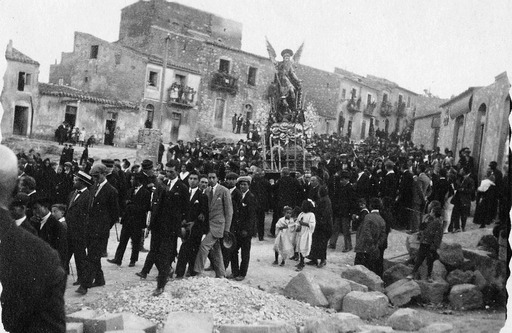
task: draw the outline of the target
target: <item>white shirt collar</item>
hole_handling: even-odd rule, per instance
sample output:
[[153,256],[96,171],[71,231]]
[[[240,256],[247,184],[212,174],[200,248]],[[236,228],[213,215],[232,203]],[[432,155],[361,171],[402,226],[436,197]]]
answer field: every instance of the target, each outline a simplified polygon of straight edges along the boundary
[[40,230],[42,229],[44,225],[47,221],[49,217],[51,214],[49,211],[48,214],[43,217],[40,223]]
[[15,222],[18,227],[26,220],[26,216],[23,217],[19,219],[16,219]]
[[170,179],[169,188],[170,191],[178,180],[178,177],[175,178],[171,180]]

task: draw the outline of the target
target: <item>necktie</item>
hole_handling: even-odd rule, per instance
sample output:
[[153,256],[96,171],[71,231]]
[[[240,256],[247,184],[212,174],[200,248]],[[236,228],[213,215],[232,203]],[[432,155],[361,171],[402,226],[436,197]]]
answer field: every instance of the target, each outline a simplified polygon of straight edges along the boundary
[[77,190],[76,189],[74,197],[72,202],[74,203],[78,198],[80,196],[81,192]]

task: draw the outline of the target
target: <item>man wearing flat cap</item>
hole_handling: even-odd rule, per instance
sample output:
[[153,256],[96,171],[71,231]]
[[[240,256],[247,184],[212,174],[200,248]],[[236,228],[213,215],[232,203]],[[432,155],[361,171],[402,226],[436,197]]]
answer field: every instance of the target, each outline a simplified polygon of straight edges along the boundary
[[91,189],[86,230],[87,240],[87,256],[85,262],[85,273],[80,285],[76,292],[83,295],[87,293],[88,288],[96,287],[105,285],[104,275],[101,266],[101,258],[108,242],[109,232],[111,228],[118,220],[119,215],[118,196],[117,190],[113,186],[109,184],[106,178],[107,170],[106,166],[102,164],[95,164],[92,168],[90,174],[95,182]]
[[[240,281],[244,280],[247,274],[250,259],[251,241],[254,231],[256,223],[256,205],[257,207],[256,197],[251,193],[249,189],[251,181],[251,177],[247,176],[243,176],[238,178],[237,182],[240,188],[242,195],[239,208],[239,217],[237,222],[235,228],[231,228],[231,232],[236,236],[236,247],[232,249],[230,261],[231,265],[232,276],[235,280]],[[241,261],[239,266],[239,259],[238,254],[240,249],[241,251]]]
[[69,267],[70,258],[74,255],[77,274],[77,281],[72,284],[78,286],[83,279],[85,271],[86,247],[86,223],[88,214],[90,198],[90,192],[87,187],[92,186],[94,182],[92,176],[80,170],[75,176],[73,186],[74,191],[70,193],[65,217],[68,228],[68,249],[66,261],[66,267]]

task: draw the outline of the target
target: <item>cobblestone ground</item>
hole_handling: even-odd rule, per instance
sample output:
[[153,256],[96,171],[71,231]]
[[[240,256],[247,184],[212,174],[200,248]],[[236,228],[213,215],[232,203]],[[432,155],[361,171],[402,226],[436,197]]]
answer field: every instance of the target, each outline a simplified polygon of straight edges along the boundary
[[[86,296],[81,296],[75,293],[77,287],[72,285],[76,277],[70,274],[65,297],[67,314],[94,304],[108,293],[115,292],[140,283],[140,279],[134,274],[140,271],[146,257],[146,253],[141,253],[139,260],[133,268],[128,267],[131,246],[128,245],[122,266],[112,265],[102,258],[102,265],[106,280],[106,286],[90,289]],[[274,259],[273,248],[274,239],[266,236],[264,242],[253,238],[249,271],[246,279],[241,283],[273,293],[278,293],[282,291],[290,279],[296,275],[294,266],[296,262],[288,261],[284,267],[270,265]],[[491,309],[478,311],[454,311],[443,313],[445,309],[416,307],[425,321],[448,322],[453,324],[456,332],[499,332],[505,323],[506,312]],[[467,222],[467,229],[465,233],[448,234],[444,235],[444,240],[461,243],[463,247],[474,248],[482,235],[491,233],[493,228],[480,229],[472,223],[472,217]],[[107,158],[127,158],[133,162],[135,158],[136,149],[112,147],[108,146],[97,146],[90,148],[89,155],[96,159]],[[354,252],[341,253],[343,238],[339,238],[337,250],[328,250],[327,263],[326,269],[337,273],[343,265],[354,264]],[[388,239],[389,247],[385,253],[385,258],[390,259],[406,253],[405,242],[407,234],[393,230],[390,234]],[[24,147],[26,152],[32,147],[39,149],[47,149],[49,142],[33,140],[16,140],[6,143],[15,149]],[[109,258],[113,258],[117,246],[116,228],[111,229],[108,247]],[[156,285],[156,279],[157,271],[155,266],[148,276],[147,282]],[[266,215],[266,228],[268,233],[271,220],[271,214]],[[75,156],[80,157],[83,148],[75,147]],[[145,240],[145,247],[149,248],[150,237]],[[316,270],[317,268],[306,266],[305,270]],[[49,143],[58,147],[55,151],[60,152],[61,148],[54,143]],[[372,322],[378,324],[385,324],[382,320]],[[117,232],[121,232],[121,227],[118,223]],[[214,272],[205,272],[213,277]],[[355,235],[351,236],[355,245]],[[51,159],[58,155],[50,154]],[[75,270],[74,262],[72,264],[73,270]],[[169,284],[173,283],[172,279]]]

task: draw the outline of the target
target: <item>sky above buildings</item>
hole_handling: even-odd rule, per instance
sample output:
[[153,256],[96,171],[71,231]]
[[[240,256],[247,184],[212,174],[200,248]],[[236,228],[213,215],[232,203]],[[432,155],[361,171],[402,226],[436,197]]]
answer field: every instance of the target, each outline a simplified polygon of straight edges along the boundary
[[[301,43],[305,42],[301,63],[331,72],[338,67],[363,75],[370,74],[388,79],[407,89],[421,94],[427,88],[435,95],[445,98],[458,94],[471,86],[484,86],[493,82],[495,76],[506,70],[512,76],[512,25],[510,19],[512,12],[512,0],[479,1],[473,0],[442,1],[438,0],[393,1],[327,0],[296,1],[266,0],[177,0],[176,2],[241,22],[243,26],[242,50],[266,56],[265,35],[278,53],[285,48],[297,49]],[[0,0],[0,43],[4,49],[11,38],[15,47],[41,63],[40,82],[48,81],[49,65],[61,59],[61,52],[72,51],[74,31],[86,32],[108,41],[114,41],[118,38],[121,9],[138,0]]]

